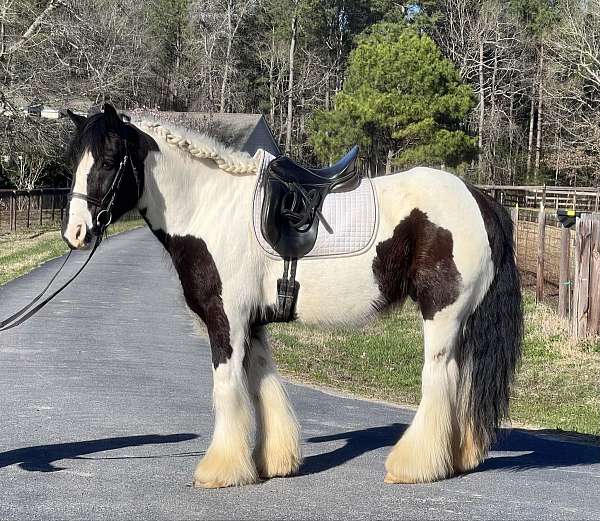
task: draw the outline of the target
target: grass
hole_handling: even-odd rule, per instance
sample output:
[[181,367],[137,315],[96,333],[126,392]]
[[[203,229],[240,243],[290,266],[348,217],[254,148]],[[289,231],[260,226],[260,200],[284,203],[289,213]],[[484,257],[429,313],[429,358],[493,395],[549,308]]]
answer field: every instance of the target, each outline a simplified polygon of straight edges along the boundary
[[[45,262],[66,253],[68,248],[62,239],[59,231],[53,230],[38,230],[33,232],[14,234],[8,234],[0,237],[0,286],[5,283],[30,271]],[[144,224],[142,219],[115,223],[109,229],[109,234],[111,235],[139,227]]]
[[[423,359],[421,318],[415,304],[407,303],[402,311],[394,312],[359,330],[321,329],[294,324],[278,324],[270,326],[276,360],[283,371],[300,380],[322,384],[365,396],[417,406],[420,395],[420,376]],[[523,357],[513,394],[510,418],[517,423],[546,428],[600,435],[600,342],[575,343],[569,339],[565,322],[561,321],[552,308],[542,305],[536,306],[532,295],[527,292],[524,299],[526,329],[523,350]]]

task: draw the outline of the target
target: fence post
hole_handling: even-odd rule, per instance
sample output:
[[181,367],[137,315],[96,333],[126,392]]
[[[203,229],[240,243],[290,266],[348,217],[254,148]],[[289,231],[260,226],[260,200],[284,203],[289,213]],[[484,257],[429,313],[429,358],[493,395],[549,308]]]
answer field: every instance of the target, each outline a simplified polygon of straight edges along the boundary
[[519,222],[519,208],[518,204],[512,208],[511,212],[511,216],[513,224],[513,244],[515,261],[518,265],[518,252],[519,236],[518,232]]
[[563,318],[568,318],[569,314],[570,280],[570,229],[563,226],[561,226],[560,258],[559,269],[559,316]]
[[17,194],[16,191],[13,191],[12,194],[13,195],[12,200],[12,206],[13,204],[12,211],[13,215],[12,216],[13,228],[12,228],[15,233],[17,232],[17,226],[18,212],[17,208],[18,204]]
[[588,305],[589,301],[590,252],[590,234],[591,236],[590,216],[584,214],[578,219],[576,224],[575,247],[575,272],[573,294],[573,308],[571,324],[571,333],[573,337],[577,338],[585,336],[587,328]]
[[39,200],[39,225],[42,226],[43,222],[43,188],[40,189]]
[[588,311],[587,336],[597,336],[600,332],[600,219],[596,216],[592,216],[591,221],[590,248],[590,258],[588,299],[589,297]]
[[542,193],[542,202],[541,200],[542,209],[544,209],[546,205],[546,196],[547,196],[546,192],[547,190],[546,185],[544,182]]
[[26,226],[28,230],[30,227],[31,207],[31,195],[28,191],[27,198],[27,222]]
[[55,203],[56,193],[56,189],[53,189],[52,194],[51,216],[52,223],[55,219]]
[[536,287],[536,303],[542,302],[544,298],[544,257],[545,235],[545,226],[546,216],[542,205],[540,207],[540,211],[538,215],[538,233],[537,256]]
[[12,231],[13,229],[13,194],[14,193],[10,192],[9,203],[9,231],[13,232]]

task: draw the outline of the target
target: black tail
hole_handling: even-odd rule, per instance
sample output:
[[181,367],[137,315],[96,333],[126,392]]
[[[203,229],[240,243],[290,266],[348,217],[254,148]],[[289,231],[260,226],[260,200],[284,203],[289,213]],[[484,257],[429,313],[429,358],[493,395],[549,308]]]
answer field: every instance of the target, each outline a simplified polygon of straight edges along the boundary
[[481,210],[490,244],[495,276],[483,300],[466,321],[458,349],[458,359],[460,371],[459,400],[459,421],[471,430],[477,444],[484,453],[495,438],[497,426],[508,416],[510,394],[516,369],[520,359],[523,330],[523,319],[520,280],[514,257],[513,226],[508,212],[491,198],[473,188],[469,187]]

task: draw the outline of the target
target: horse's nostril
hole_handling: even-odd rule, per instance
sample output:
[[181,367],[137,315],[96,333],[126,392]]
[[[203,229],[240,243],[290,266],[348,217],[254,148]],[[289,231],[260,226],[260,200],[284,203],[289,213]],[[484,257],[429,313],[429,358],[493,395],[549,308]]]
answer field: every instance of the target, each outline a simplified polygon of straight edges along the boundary
[[76,229],[75,238],[77,240],[79,240],[82,234],[82,229],[83,229],[82,225],[78,225]]

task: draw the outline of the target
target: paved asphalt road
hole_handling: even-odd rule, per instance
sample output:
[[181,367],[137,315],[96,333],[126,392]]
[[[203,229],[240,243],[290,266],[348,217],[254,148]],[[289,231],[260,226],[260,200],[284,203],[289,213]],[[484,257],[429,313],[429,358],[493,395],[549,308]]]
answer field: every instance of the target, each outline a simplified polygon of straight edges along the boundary
[[[210,355],[207,340],[196,333],[194,323],[184,307],[177,279],[160,247],[145,228],[108,239],[83,275],[42,313],[19,328],[0,335],[0,519],[345,519],[444,519],[487,518],[600,519],[600,447],[550,439],[519,430],[507,431],[478,472],[434,484],[409,486],[383,484],[383,464],[387,452],[411,418],[412,412],[391,406],[337,396],[298,385],[287,385],[303,427],[303,448],[306,458],[299,476],[234,489],[204,490],[190,488],[194,466],[209,442],[212,427]],[[0,289],[0,318],[23,303],[45,282],[56,265],[56,260]]]

